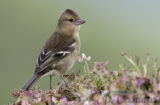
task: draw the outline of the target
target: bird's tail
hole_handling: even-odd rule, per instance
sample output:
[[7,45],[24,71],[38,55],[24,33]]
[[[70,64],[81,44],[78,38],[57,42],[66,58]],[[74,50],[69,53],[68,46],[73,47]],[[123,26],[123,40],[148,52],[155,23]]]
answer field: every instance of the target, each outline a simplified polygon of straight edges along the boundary
[[22,89],[26,91],[28,91],[33,85],[37,80],[39,80],[40,77],[35,75],[27,82],[27,83]]

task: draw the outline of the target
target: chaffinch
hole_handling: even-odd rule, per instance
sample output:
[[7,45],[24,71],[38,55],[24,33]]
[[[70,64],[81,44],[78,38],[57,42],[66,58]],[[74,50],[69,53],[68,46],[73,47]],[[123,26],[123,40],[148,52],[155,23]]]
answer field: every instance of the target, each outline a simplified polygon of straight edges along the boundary
[[52,88],[51,85],[51,80],[52,76],[56,76],[58,75],[62,76],[63,75],[69,70],[70,70],[76,61],[79,53],[80,53],[80,38],[79,33],[80,25],[86,22],[80,18],[78,14],[74,11],[70,9],[66,9],[62,14],[59,19],[55,31],[46,41],[38,57],[37,62],[35,69],[34,75],[27,83],[22,89],[26,91],[28,91],[34,83],[42,77],[49,76],[50,76],[50,88]]

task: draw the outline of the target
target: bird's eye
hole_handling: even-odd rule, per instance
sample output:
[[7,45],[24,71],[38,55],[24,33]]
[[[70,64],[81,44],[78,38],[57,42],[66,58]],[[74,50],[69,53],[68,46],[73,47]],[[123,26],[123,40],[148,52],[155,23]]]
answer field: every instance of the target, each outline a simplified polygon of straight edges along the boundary
[[73,19],[71,18],[72,19],[68,19],[68,21],[73,22]]

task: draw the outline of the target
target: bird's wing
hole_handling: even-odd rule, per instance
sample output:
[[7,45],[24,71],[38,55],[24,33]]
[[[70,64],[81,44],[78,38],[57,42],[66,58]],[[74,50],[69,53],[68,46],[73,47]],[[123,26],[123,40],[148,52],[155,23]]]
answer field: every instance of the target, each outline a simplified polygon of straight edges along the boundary
[[54,49],[54,50],[46,52],[46,53],[42,50],[37,60],[37,66],[35,70],[35,73],[39,73],[37,74],[42,75],[46,73],[50,70],[52,70],[48,68],[52,66],[55,64],[55,67],[58,61],[59,63],[59,61],[67,56],[74,51],[75,47],[73,46],[72,46],[75,42],[74,40],[70,45],[66,47],[60,48],[59,47]]
[[55,64],[56,67],[57,62],[58,62],[62,59],[69,55],[69,54],[73,52],[74,48],[75,47],[67,47],[69,48],[58,49],[60,50],[50,52],[49,55],[47,55],[45,59],[43,60],[45,61],[39,61],[42,59],[38,58],[39,63],[40,62],[43,62],[40,66],[36,67],[35,73],[39,73],[37,74],[42,75],[50,71],[52,69],[48,69]]

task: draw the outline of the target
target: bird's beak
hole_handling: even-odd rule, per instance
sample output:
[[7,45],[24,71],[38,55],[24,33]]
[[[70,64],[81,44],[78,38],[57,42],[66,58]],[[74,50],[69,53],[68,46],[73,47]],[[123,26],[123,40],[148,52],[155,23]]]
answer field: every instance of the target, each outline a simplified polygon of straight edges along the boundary
[[75,21],[75,25],[80,25],[85,23],[85,21],[81,19],[77,19],[79,20]]

